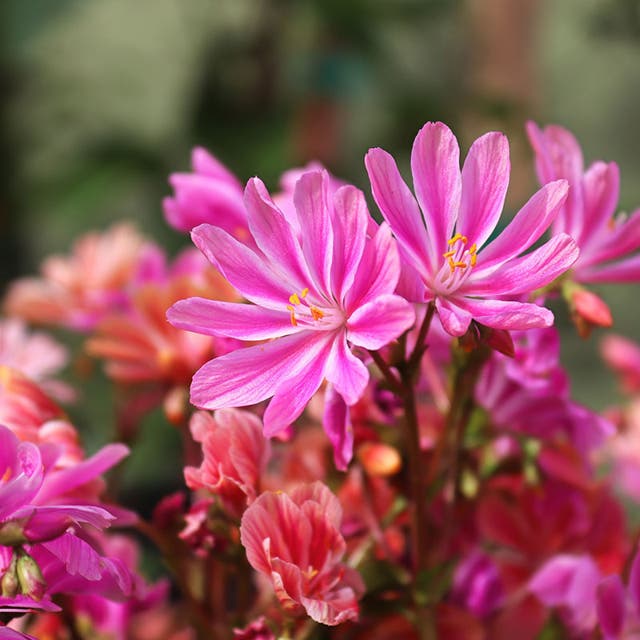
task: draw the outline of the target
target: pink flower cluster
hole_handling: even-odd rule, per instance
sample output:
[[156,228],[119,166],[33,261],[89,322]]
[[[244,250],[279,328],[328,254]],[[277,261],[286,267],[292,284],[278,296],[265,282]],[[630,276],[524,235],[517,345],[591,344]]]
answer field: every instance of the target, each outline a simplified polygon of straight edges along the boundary
[[[446,124],[429,122],[419,130],[410,155],[412,187],[405,181],[393,157],[378,147],[367,151],[365,165],[376,210],[369,210],[365,194],[315,163],[285,172],[274,195],[257,176],[245,184],[202,147],[193,151],[193,171],[170,176],[173,194],[163,202],[166,221],[178,231],[190,232],[194,245],[172,259],[127,224],[78,240],[70,256],[47,259],[40,277],[15,282],[6,296],[0,337],[0,638],[218,639],[273,640],[280,638],[506,640],[510,638],[640,638],[638,531],[618,494],[636,502],[640,497],[640,345],[610,334],[603,343],[603,357],[621,379],[625,402],[601,414],[573,400],[550,305],[561,296],[581,336],[612,324],[611,312],[592,285],[640,281],[640,212],[616,217],[620,173],[615,163],[596,162],[585,170],[577,140],[561,127],[527,124],[541,186],[506,224],[502,220],[510,173],[509,143],[503,133],[489,132],[473,142],[461,166],[459,143]],[[142,420],[157,407],[182,440],[180,491],[162,497],[147,519],[126,510],[127,496],[117,475],[110,485],[101,477],[140,444]],[[86,457],[78,431],[57,402],[77,401],[83,390],[63,373],[68,351],[47,335],[29,332],[28,321],[83,334],[80,375],[91,376],[88,358],[100,359],[113,388],[115,442]],[[140,548],[133,538],[108,531],[112,525],[135,527],[168,569],[168,577],[150,584],[139,571]]]

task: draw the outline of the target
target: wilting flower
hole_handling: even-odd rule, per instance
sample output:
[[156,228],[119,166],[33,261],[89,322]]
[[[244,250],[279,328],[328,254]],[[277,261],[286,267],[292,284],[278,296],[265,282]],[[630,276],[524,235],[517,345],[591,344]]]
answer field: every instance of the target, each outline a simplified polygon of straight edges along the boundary
[[70,256],[51,256],[42,264],[42,278],[31,278],[18,280],[11,286],[4,306],[8,313],[37,323],[60,325],[79,331],[88,331],[100,321],[106,313],[124,305],[126,301],[124,290],[134,274],[144,243],[143,239],[131,225],[120,224],[103,233],[90,233],[77,240]]
[[258,571],[271,578],[278,599],[284,608],[294,614],[304,609],[314,621],[333,626],[358,617],[357,599],[365,590],[358,572],[340,562],[347,546],[340,532],[342,514],[339,502],[326,486],[318,482],[310,485],[300,485],[288,495],[281,492],[265,492],[244,512],[241,525],[241,541],[246,550],[249,563]]
[[509,152],[506,136],[496,132],[486,134],[474,142],[460,172],[458,143],[451,131],[443,123],[426,123],[414,141],[411,162],[417,201],[402,178],[392,157],[380,148],[371,149],[365,159],[374,197],[384,217],[396,235],[405,265],[403,289],[409,299],[419,302],[434,300],[443,325],[450,334],[460,336],[466,332],[472,319],[491,328],[510,330],[550,326],[553,321],[552,312],[537,305],[516,301],[520,297],[548,284],[571,266],[579,254],[575,242],[565,234],[559,234],[542,246],[522,256],[540,237],[553,221],[566,197],[567,185],[564,180],[547,184],[531,198],[502,233],[485,247],[500,218],[509,179]]
[[576,138],[567,130],[554,124],[541,129],[534,122],[528,122],[527,132],[535,153],[536,168],[540,184],[546,184],[557,179],[566,179],[570,187],[569,194],[553,224],[553,234],[567,233],[576,241],[580,249],[579,257],[572,267],[571,277],[574,281],[584,283],[611,282],[635,282],[640,280],[640,218],[640,208],[628,217],[624,215],[614,216],[619,197],[619,170],[616,163],[595,162],[584,171],[582,152]]
[[245,194],[249,225],[258,248],[254,250],[238,242],[222,229],[208,225],[197,226],[192,235],[195,243],[229,280],[252,304],[238,304],[195,298],[176,303],[168,312],[170,322],[181,329],[246,340],[274,340],[228,353],[204,365],[194,376],[190,399],[197,406],[208,409],[252,405],[273,396],[264,416],[265,435],[271,436],[283,430],[297,418],[326,377],[349,406],[355,403],[364,391],[370,376],[364,363],[352,354],[351,348],[380,349],[414,324],[414,312],[408,302],[393,294],[400,273],[396,248],[387,225],[376,228],[373,236],[369,235],[372,223],[362,192],[346,185],[329,198],[329,177],[325,172],[304,173],[296,184],[294,196],[296,218],[288,219],[272,201],[262,182],[256,178],[248,182]]
[[220,498],[227,509],[239,516],[247,505],[255,499],[259,490],[260,477],[268,460],[270,449],[268,441],[263,437],[261,420],[249,412],[232,409],[217,410],[213,416],[205,412],[197,412],[191,417],[190,427],[194,440],[202,444],[203,462],[199,468],[185,467],[185,483],[192,489],[205,488]]

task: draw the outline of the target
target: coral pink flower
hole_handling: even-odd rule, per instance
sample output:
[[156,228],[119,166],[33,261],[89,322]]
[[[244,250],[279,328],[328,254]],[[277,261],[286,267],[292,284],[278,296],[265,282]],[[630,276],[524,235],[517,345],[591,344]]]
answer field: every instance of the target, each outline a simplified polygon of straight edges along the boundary
[[534,122],[528,122],[527,132],[535,153],[536,169],[540,183],[545,184],[558,179],[566,179],[570,186],[569,194],[553,224],[553,234],[567,233],[576,241],[580,249],[580,256],[573,266],[571,276],[574,281],[585,283],[608,282],[638,282],[640,278],[640,209],[633,212],[628,218],[624,215],[614,216],[619,197],[619,170],[616,163],[594,162],[585,172],[581,150],[577,141],[569,131],[559,126],[551,125],[541,130]]
[[387,225],[377,228],[372,238],[369,234],[371,221],[362,192],[346,185],[329,197],[330,179],[325,172],[308,172],[296,184],[294,196],[296,219],[289,220],[270,198],[262,182],[256,178],[249,181],[245,193],[249,224],[258,249],[253,251],[216,226],[201,225],[192,232],[194,242],[240,292],[253,304],[238,304],[194,298],[176,303],[167,314],[172,325],[191,331],[246,340],[274,340],[231,352],[204,365],[194,376],[190,395],[194,405],[208,409],[252,405],[273,396],[264,416],[265,434],[271,436],[283,430],[300,415],[325,377],[350,406],[362,395],[370,377],[366,366],[351,352],[351,347],[378,349],[396,338],[415,322],[411,304],[393,294],[399,275],[398,253]]
[[131,225],[120,224],[103,233],[91,233],[84,236],[75,243],[71,256],[51,256],[44,263],[41,270],[44,277],[18,280],[10,289],[5,304],[7,312],[33,322],[62,325],[80,331],[90,330],[107,312],[126,303],[123,290],[134,274],[143,244],[143,239]]
[[405,267],[404,289],[408,298],[418,302],[434,301],[443,326],[450,334],[459,336],[465,333],[472,319],[491,328],[511,330],[550,326],[553,321],[552,312],[537,305],[516,301],[520,297],[548,284],[572,265],[578,254],[575,242],[565,234],[560,234],[542,246],[522,256],[546,230],[560,209],[567,193],[566,181],[558,181],[547,185],[535,194],[500,235],[485,247],[500,218],[509,179],[509,155],[507,137],[497,132],[488,133],[474,142],[460,172],[458,143],[451,131],[443,123],[427,123],[417,135],[413,147],[411,162],[417,201],[402,178],[392,157],[380,148],[371,149],[365,159],[374,197],[384,217],[397,237]]
[[293,613],[305,610],[312,619],[323,624],[334,625],[357,618],[358,612],[357,600],[364,588],[358,573],[340,562],[347,546],[340,532],[342,513],[338,500],[324,484],[318,482],[310,485],[301,485],[290,493],[264,493],[244,512],[241,525],[241,541],[246,550],[249,563],[258,571],[271,578],[278,599],[284,608]]
[[260,477],[266,466],[270,451],[269,442],[263,437],[261,421],[251,413],[234,409],[220,409],[212,416],[205,412],[197,412],[191,417],[190,427],[194,440],[201,443],[204,458],[200,468],[186,467],[184,472],[187,486],[192,489],[204,488],[219,496],[227,509],[235,515],[240,516],[245,507],[255,499],[259,490]]
[[[172,385],[185,385],[189,383],[195,371],[215,354],[228,350],[221,340],[178,330],[166,322],[166,309],[178,300],[193,295],[215,295],[223,299],[232,300],[238,299],[232,289],[220,275],[194,248],[179,256],[169,270],[164,263],[164,255],[157,256],[162,263],[147,268],[143,279],[131,294],[127,309],[116,311],[107,315],[98,325],[95,333],[86,343],[87,353],[106,360],[105,370],[108,376],[117,381],[127,383],[156,382]],[[194,261],[191,252],[195,252],[200,261]]]

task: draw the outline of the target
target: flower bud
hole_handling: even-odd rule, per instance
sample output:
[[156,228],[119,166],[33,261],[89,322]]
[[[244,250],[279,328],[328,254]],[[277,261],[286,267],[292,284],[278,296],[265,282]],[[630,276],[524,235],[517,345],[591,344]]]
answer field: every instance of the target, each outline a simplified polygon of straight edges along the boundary
[[398,451],[393,447],[383,443],[375,442],[366,442],[359,447],[357,456],[367,474],[373,476],[389,476],[398,472],[402,465],[401,457]]
[[14,553],[10,564],[0,581],[0,588],[2,597],[14,598],[17,594],[19,589],[19,584],[16,572],[16,557]]
[[36,561],[25,552],[20,552],[16,566],[16,573],[20,587],[21,593],[35,600],[40,600],[44,595],[47,586],[41,571]]

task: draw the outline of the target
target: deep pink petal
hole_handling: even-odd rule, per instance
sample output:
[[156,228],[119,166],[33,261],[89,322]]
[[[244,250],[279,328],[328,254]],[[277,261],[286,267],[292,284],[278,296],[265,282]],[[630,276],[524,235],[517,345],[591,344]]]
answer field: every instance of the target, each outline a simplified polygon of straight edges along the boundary
[[629,575],[628,586],[628,592],[637,614],[640,614],[640,554],[636,549],[636,552]]
[[274,271],[264,258],[235,239],[220,228],[205,224],[197,227],[191,232],[193,241],[208,259],[219,269],[229,282],[249,300],[261,306],[274,309],[286,309],[289,297],[294,291],[291,283],[284,281],[281,275]]
[[580,260],[580,264],[590,265],[620,258],[640,248],[640,209],[631,213],[628,218],[619,220],[613,229],[603,229],[597,236],[587,255]]
[[347,293],[345,301],[345,310],[348,316],[357,308],[382,295],[393,293],[400,277],[400,262],[396,243],[387,224],[383,223],[378,229],[374,237],[366,244],[353,286]]
[[43,504],[53,498],[69,492],[93,480],[116,465],[129,454],[129,448],[119,443],[113,443],[105,446],[89,458],[73,466],[57,471],[53,471],[47,474],[42,487],[37,497],[37,504]]
[[305,503],[310,502],[315,503],[319,509],[323,519],[330,523],[334,528],[339,529],[342,521],[342,508],[339,500],[335,494],[323,483],[319,481],[309,483],[296,485],[289,493],[291,500],[296,504],[302,507]]
[[497,329],[512,330],[528,330],[526,329],[548,327],[552,325],[554,317],[550,310],[532,303],[526,303],[498,300],[485,300],[469,298],[464,298],[457,301],[476,321],[483,325]]
[[199,408],[212,409],[247,406],[260,402],[272,396],[285,385],[296,380],[306,372],[323,352],[332,336],[324,332],[305,331],[298,334],[275,339],[271,342],[237,350],[212,360],[206,364],[195,374],[191,387],[191,402]]
[[456,138],[447,126],[439,122],[429,122],[422,127],[414,142],[411,157],[411,165],[415,192],[424,217],[428,238],[431,248],[430,256],[434,270],[441,260],[441,254],[447,250],[447,241],[451,236],[459,212],[461,193],[461,176],[459,160],[459,147]]
[[412,326],[415,322],[415,312],[412,305],[402,298],[396,295],[384,294],[357,308],[347,321],[348,340],[355,345],[368,349],[376,350],[387,344],[398,337]]
[[436,300],[436,308],[443,327],[448,334],[455,336],[461,336],[466,332],[472,319],[472,315],[467,311],[459,306],[455,303],[451,303],[444,298],[438,297]]
[[358,607],[356,594],[352,588],[347,587],[331,592],[330,597],[325,595],[321,598],[302,598],[302,603],[309,617],[317,622],[325,625],[334,626],[349,620],[357,620],[358,616]]
[[266,257],[275,272],[281,273],[283,278],[287,280],[295,290],[299,291],[311,285],[311,275],[306,265],[302,250],[291,226],[283,214],[274,203],[262,181],[258,178],[252,178],[247,184],[244,194],[244,200],[249,219],[249,228],[259,248]]
[[[264,414],[264,435],[270,437],[280,433],[300,416],[309,401],[324,379],[331,350],[331,343],[336,341],[329,335],[321,335],[316,339],[317,347],[314,351],[314,357],[306,363],[304,370],[298,369],[296,374],[287,377],[281,384],[277,381],[278,387]],[[314,348],[309,344],[310,349]]]
[[598,232],[611,221],[618,204],[620,187],[620,172],[616,163],[595,162],[587,171],[583,177],[582,181],[584,213],[583,218],[584,226],[580,238],[575,238],[583,249],[587,249],[593,241],[598,239]]
[[320,293],[328,296],[331,289],[331,266],[333,254],[333,232],[331,226],[331,221],[329,195],[329,178],[326,172],[311,171],[302,175],[296,184],[293,197],[300,225],[302,250]]
[[547,184],[535,193],[498,237],[483,249],[479,254],[475,272],[478,276],[483,272],[489,272],[494,269],[496,265],[501,264],[525,251],[537,241],[558,214],[567,196],[568,186],[566,181],[561,180]]
[[567,130],[556,125],[550,125],[541,130],[532,122],[528,122],[527,131],[535,153],[536,167],[541,185],[557,179],[566,179],[571,187],[562,211],[555,221],[553,228],[553,233],[566,232],[577,240],[581,237],[584,221],[584,211],[582,183],[583,169],[583,159],[580,147],[574,136]]
[[391,228],[409,259],[416,269],[426,274],[433,269],[439,260],[440,256],[429,256],[427,234],[419,207],[413,195],[399,173],[396,163],[392,156],[382,149],[375,148],[370,150],[365,157],[365,163],[371,184],[373,196],[384,218]]
[[334,216],[332,225],[334,236],[333,254],[331,280],[334,293],[338,301],[343,301],[346,294],[353,284],[363,254],[370,219],[364,194],[353,186],[348,185],[342,187],[334,194],[333,203]]
[[259,340],[278,337],[299,332],[299,328],[292,326],[290,314],[284,307],[282,311],[269,309],[250,304],[232,303],[195,297],[179,301],[167,310],[167,319],[176,328],[207,335],[229,337],[244,340]]
[[506,264],[499,267],[492,273],[484,275],[481,279],[472,274],[460,290],[464,295],[479,296],[513,295],[531,292],[550,283],[573,265],[578,258],[579,250],[577,245],[572,238],[565,234],[559,234],[534,251],[522,257],[512,259]]
[[29,442],[21,442],[14,449],[15,441],[6,435],[8,428],[1,426],[0,433],[6,436],[1,444],[7,444],[10,450],[13,449],[14,457],[13,464],[2,469],[3,476],[8,470],[11,474],[6,481],[0,483],[0,521],[11,518],[19,509],[26,505],[30,505],[42,485],[43,477],[43,465],[40,451],[37,446]]
[[171,175],[169,181],[175,192],[174,197],[168,197],[163,200],[163,206],[167,222],[176,229],[183,231],[189,231],[196,226],[203,223],[207,223],[222,227],[231,234],[235,236],[247,235],[247,218],[242,199],[242,191],[239,185],[230,185],[201,175],[176,173]]
[[369,379],[369,373],[362,361],[353,355],[347,345],[344,335],[340,335],[333,343],[329,358],[326,364],[326,379],[333,384],[336,390],[344,399],[348,405],[353,405],[363,394]]
[[195,147],[192,151],[191,160],[192,166],[196,173],[210,177],[236,188],[239,193],[243,190],[240,182],[236,176],[221,162],[216,157],[203,147]]
[[509,181],[510,168],[508,140],[504,134],[497,132],[490,132],[479,138],[472,145],[465,160],[462,172],[462,192],[460,213],[455,230],[468,238],[470,243],[476,243],[478,247],[482,246],[496,227],[502,211]]
[[27,507],[23,510],[16,512],[15,517],[19,518],[24,517],[28,519],[24,527],[24,533],[30,542],[37,542],[51,540],[61,535],[74,524],[88,524],[98,529],[103,529],[109,526],[116,519],[113,515],[103,508],[91,505],[54,505],[50,506]]
[[349,409],[341,395],[335,391],[333,385],[328,384],[325,394],[325,404],[323,416],[323,427],[332,445],[334,454],[334,462],[338,470],[345,471],[353,456],[353,446],[354,438]]
[[580,270],[577,275],[580,282],[589,283],[630,282],[640,282],[640,255],[636,255],[628,259],[602,266],[595,266]]
[[610,575],[603,579],[598,586],[597,593],[597,609],[600,626],[607,640],[612,640],[619,637],[624,627],[625,615],[625,590],[619,575]]

